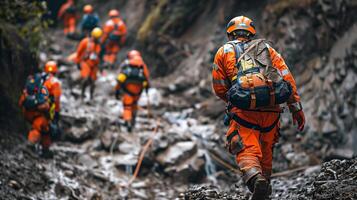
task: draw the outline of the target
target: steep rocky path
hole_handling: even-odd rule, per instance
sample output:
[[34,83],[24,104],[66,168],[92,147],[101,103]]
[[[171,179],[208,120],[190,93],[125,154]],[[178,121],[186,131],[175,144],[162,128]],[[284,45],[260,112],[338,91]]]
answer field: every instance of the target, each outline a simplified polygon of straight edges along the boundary
[[[232,16],[242,12],[265,23],[258,24],[264,36],[276,41],[276,46],[292,64],[292,70],[297,79],[308,119],[306,132],[299,134],[291,126],[289,113],[283,113],[282,137],[274,155],[273,199],[356,199],[356,159],[330,161],[320,166],[321,158],[350,158],[352,154],[353,140],[356,136],[356,62],[356,20],[352,11],[356,4],[351,1],[288,1],[278,1],[265,8],[265,3],[256,8],[244,1],[228,1],[225,5],[212,0],[194,6],[189,1],[161,1],[163,6],[152,4],[152,1],[132,0],[128,1],[109,1],[98,9],[102,17],[108,9],[114,6],[121,8],[122,14],[128,21],[130,36],[127,42],[144,50],[144,56],[155,75],[162,77],[154,79],[149,95],[154,118],[148,118],[146,94],[142,96],[137,127],[131,134],[127,132],[119,117],[122,111],[121,102],[114,99],[112,88],[115,83],[116,70],[108,70],[97,82],[96,98],[92,101],[79,101],[78,70],[64,58],[74,51],[76,42],[65,39],[60,30],[50,30],[47,34],[48,39],[41,47],[40,60],[55,59],[60,63],[60,78],[64,87],[62,119],[63,139],[53,145],[54,159],[42,160],[25,148],[19,137],[6,137],[0,141],[0,193],[0,199],[207,199],[249,199],[249,193],[235,171],[230,169],[235,166],[234,159],[225,152],[223,135],[226,129],[221,122],[224,105],[215,99],[210,91],[209,73],[214,49],[224,42],[223,24]],[[142,147],[153,136],[153,143],[145,155],[139,175],[130,187],[125,187],[132,177]],[[139,43],[135,38],[140,30],[149,34]],[[161,9],[162,19],[154,16],[157,9]],[[181,15],[181,7],[188,7],[185,15]],[[124,58],[127,47],[119,55],[119,59]],[[300,170],[287,173],[286,170],[295,168]],[[335,32],[337,27],[344,31]],[[207,17],[213,18],[208,24]],[[8,131],[7,135],[14,134]]]

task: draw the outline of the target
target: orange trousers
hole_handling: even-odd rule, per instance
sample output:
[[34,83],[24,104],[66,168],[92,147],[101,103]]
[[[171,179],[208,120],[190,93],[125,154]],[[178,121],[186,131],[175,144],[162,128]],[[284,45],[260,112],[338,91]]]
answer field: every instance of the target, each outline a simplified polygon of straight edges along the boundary
[[124,108],[123,117],[124,120],[128,122],[130,122],[133,120],[133,116],[135,115],[138,108],[137,104],[141,94],[143,86],[142,87],[142,83],[126,83],[122,86],[121,86],[124,91],[124,94],[122,100]]
[[140,97],[140,95],[138,96],[132,96],[129,94],[125,93],[122,100],[124,108],[123,115],[123,119],[126,121],[131,122],[138,108],[137,103]]
[[64,18],[64,34],[71,34],[75,32],[76,24],[76,17],[73,15],[65,15]]
[[91,61],[87,60],[89,61],[82,61],[81,64],[81,68],[80,72],[81,76],[82,79],[86,79],[90,77],[94,82],[97,78],[98,66],[98,64],[94,64],[90,63]]
[[[268,132],[263,133],[258,130],[248,128],[238,123],[232,119],[230,125],[227,135],[228,136],[235,131],[237,131],[240,137],[239,137],[244,147],[236,154],[236,161],[240,169],[243,173],[243,177],[246,182],[251,178],[258,173],[262,173],[269,180],[272,170],[273,146],[278,141],[279,133],[279,122]],[[268,112],[245,111],[243,110],[236,109],[232,112],[242,119],[246,121],[251,123],[256,124],[262,127],[268,127],[272,125],[277,121],[280,116],[280,113]],[[233,138],[238,140],[238,137]]]
[[49,148],[52,142],[51,141],[50,135],[49,132],[49,121],[46,117],[42,116],[39,116],[35,117],[31,123],[32,123],[32,128],[29,132],[28,137],[28,141],[34,144],[41,143],[41,145],[45,148]]
[[116,61],[118,52],[120,51],[120,47],[118,43],[119,42],[108,41],[108,42],[105,48],[105,56],[104,54],[103,59],[104,61],[113,65]]

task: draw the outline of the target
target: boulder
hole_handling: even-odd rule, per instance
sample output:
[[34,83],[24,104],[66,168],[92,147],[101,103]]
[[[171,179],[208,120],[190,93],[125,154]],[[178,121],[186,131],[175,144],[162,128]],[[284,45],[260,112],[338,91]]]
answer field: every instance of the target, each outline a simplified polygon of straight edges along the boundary
[[181,141],[183,142],[178,142],[175,144],[171,146],[163,152],[161,153],[157,156],[157,160],[161,165],[166,166],[170,166],[178,164],[182,161],[183,161],[189,158],[197,152],[197,145],[195,142],[191,141]]
[[165,169],[165,172],[171,175],[173,175],[174,179],[177,180],[184,182],[199,182],[205,175],[205,167],[206,161],[202,151],[198,153],[195,153],[195,155],[181,163],[182,164],[172,166]]

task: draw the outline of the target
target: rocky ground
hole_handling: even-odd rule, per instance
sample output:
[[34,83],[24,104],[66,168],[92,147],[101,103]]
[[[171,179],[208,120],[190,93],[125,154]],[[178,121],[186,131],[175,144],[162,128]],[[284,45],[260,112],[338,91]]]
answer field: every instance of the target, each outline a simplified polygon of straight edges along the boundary
[[[40,62],[55,58],[60,64],[60,77],[64,89],[61,125],[64,131],[62,139],[53,145],[54,158],[46,160],[39,158],[25,147],[25,142],[10,130],[2,130],[0,139],[0,199],[198,199],[249,199],[250,194],[244,186],[235,167],[234,159],[224,150],[224,133],[226,129],[222,122],[222,112],[224,105],[212,96],[209,75],[212,58],[217,47],[224,43],[224,25],[231,16],[242,12],[256,19],[263,35],[276,42],[276,46],[291,65],[299,86],[307,119],[307,129],[300,134],[292,127],[289,113],[283,113],[282,125],[282,136],[274,154],[273,199],[357,199],[357,160],[352,158],[354,143],[356,139],[356,73],[356,20],[353,10],[357,5],[352,1],[287,1],[265,2],[256,7],[244,1],[238,6],[235,1],[228,1],[225,5],[213,0],[193,5],[188,1],[144,1],[133,0],[129,1],[109,1],[98,8],[101,16],[112,6],[121,6],[121,13],[128,22],[130,35],[127,46],[119,55],[119,59],[124,58],[126,50],[133,47],[142,49],[154,77],[149,95],[142,94],[137,126],[132,134],[127,132],[119,117],[122,111],[122,104],[113,97],[116,70],[106,70],[98,79],[95,99],[81,101],[78,83],[79,73],[74,65],[66,61],[66,57],[75,50],[76,41],[65,39],[60,30],[49,30],[39,53]],[[138,177],[128,186],[143,147],[152,137],[153,142],[145,156]],[[162,18],[156,16],[157,10],[161,10]],[[150,104],[150,118],[147,103],[149,98]],[[205,21],[209,16],[211,23]],[[183,11],[182,7],[191,8]]]

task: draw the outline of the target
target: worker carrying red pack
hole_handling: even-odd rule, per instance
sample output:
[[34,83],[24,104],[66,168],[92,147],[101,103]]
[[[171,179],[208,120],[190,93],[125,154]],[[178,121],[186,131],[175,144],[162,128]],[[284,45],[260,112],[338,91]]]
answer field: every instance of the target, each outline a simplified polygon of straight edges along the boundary
[[111,9],[108,14],[110,18],[105,24],[103,28],[103,32],[104,32],[101,43],[102,43],[102,50],[104,65],[113,68],[117,58],[117,55],[121,48],[124,44],[126,39],[127,30],[126,26],[124,22],[120,17],[120,14],[118,10],[114,9]]
[[50,120],[49,113],[50,106],[49,105],[49,94],[47,89],[43,86],[40,74],[36,74],[27,78],[26,84],[22,94],[19,100],[19,105],[23,112],[25,118],[28,122],[32,124],[31,129],[28,134],[28,140],[31,147],[35,149],[41,155],[45,157],[49,157],[52,155],[49,149],[51,144],[51,141],[49,129],[49,124]]
[[85,90],[87,86],[90,86],[90,97],[92,100],[95,88],[95,82],[97,78],[97,73],[99,69],[99,64],[101,59],[100,56],[101,47],[100,44],[100,38],[102,35],[102,31],[99,27],[92,29],[91,35],[83,39],[79,44],[76,53],[76,57],[74,60],[77,64],[77,68],[80,69],[82,90],[81,94],[82,100],[85,96]]
[[126,59],[121,66],[120,72],[117,78],[117,84],[115,89],[116,93],[116,98],[119,99],[120,94],[122,91],[123,95],[122,100],[124,108],[123,115],[124,122],[130,133],[135,125],[135,121],[137,109],[137,104],[141,94],[144,89],[148,93],[149,85],[149,73],[147,65],[144,62],[139,51],[133,50],[128,52]]
[[58,72],[58,67],[56,62],[54,61],[49,61],[45,64],[44,71],[44,72],[42,76],[43,84],[47,89],[49,93],[50,105],[50,109],[49,111],[51,123],[50,124],[50,129],[51,137],[52,139],[56,139],[60,137],[59,123],[60,117],[60,99],[62,92],[61,86],[61,82],[59,80],[56,76]]
[[74,0],[67,0],[67,2],[61,6],[61,7],[58,13],[57,17],[59,20],[63,20],[64,28],[64,34],[67,35],[71,35],[75,33],[76,26],[77,12],[74,2]]
[[272,170],[272,164],[273,146],[277,142],[279,134],[280,104],[287,103],[293,118],[294,124],[297,122],[298,126],[298,130],[302,131],[305,123],[305,119],[295,81],[289,69],[280,54],[274,49],[263,39],[253,39],[256,33],[252,20],[244,16],[240,16],[232,19],[228,24],[226,29],[229,42],[222,46],[215,55],[212,73],[213,89],[217,96],[227,103],[227,114],[225,120],[226,124],[230,126],[226,135],[227,139],[227,147],[230,153],[236,156],[236,161],[243,174],[243,178],[248,187],[253,194],[252,199],[268,199],[271,193],[270,178]]

